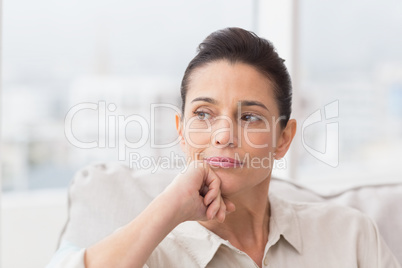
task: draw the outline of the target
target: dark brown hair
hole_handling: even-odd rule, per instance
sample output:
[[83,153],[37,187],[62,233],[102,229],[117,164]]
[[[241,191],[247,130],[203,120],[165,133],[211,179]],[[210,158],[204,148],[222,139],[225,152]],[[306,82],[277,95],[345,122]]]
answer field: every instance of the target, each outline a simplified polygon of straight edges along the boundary
[[272,43],[265,39],[258,37],[255,33],[239,28],[226,28],[214,32],[207,37],[198,47],[197,54],[188,65],[183,77],[181,87],[182,111],[184,116],[185,104],[189,81],[191,75],[194,70],[214,61],[226,60],[233,64],[239,62],[251,65],[268,78],[273,83],[275,96],[281,118],[280,125],[283,129],[288,121],[291,113],[292,91],[291,79],[283,60],[277,53]]

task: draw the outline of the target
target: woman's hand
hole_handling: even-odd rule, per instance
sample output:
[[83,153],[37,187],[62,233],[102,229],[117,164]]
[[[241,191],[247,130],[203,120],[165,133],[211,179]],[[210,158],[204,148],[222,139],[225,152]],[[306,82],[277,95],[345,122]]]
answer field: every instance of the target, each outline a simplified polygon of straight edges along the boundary
[[85,255],[85,267],[142,267],[152,252],[157,246],[176,226],[182,222],[190,220],[210,220],[215,219],[222,223],[225,219],[226,214],[235,210],[234,204],[222,196],[220,188],[221,182],[219,178],[207,164],[201,161],[197,161],[189,164],[185,172],[178,175],[168,187],[168,188],[152,201],[145,210],[132,221],[101,241],[87,249]]
[[177,201],[179,205],[178,212],[182,214],[182,221],[193,220],[199,220],[203,221],[216,219],[220,222],[224,221],[227,213],[233,212],[235,209],[235,205],[230,201],[222,196],[220,187],[222,183],[220,179],[209,166],[206,162],[199,160],[190,163],[185,171],[177,176],[164,192]]

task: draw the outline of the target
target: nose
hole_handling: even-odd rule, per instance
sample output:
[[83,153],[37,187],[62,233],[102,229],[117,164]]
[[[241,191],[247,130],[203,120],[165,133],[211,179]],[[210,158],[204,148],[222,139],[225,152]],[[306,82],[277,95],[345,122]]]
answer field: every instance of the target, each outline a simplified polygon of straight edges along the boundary
[[217,118],[214,125],[215,126],[213,134],[211,138],[211,143],[216,147],[222,148],[227,147],[237,147],[238,145],[238,134],[236,120],[233,120],[229,117],[224,116]]

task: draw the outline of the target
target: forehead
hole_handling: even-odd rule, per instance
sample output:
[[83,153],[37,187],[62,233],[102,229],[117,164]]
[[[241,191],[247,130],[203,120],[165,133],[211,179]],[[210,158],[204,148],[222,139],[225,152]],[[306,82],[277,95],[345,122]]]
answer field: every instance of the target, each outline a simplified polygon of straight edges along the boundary
[[221,103],[231,104],[235,104],[239,101],[244,100],[257,100],[264,103],[268,108],[276,110],[276,106],[273,89],[274,86],[270,79],[257,70],[251,65],[239,62],[235,63],[231,63],[225,60],[210,63],[202,67],[195,69],[191,75],[188,86],[188,90],[186,98],[186,104],[189,104],[193,99],[201,96],[214,98]]

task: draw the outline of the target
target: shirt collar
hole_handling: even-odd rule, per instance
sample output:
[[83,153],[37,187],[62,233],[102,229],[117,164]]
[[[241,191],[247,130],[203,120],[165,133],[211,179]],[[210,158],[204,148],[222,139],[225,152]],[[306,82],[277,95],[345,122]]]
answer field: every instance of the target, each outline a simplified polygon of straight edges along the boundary
[[[221,245],[225,245],[231,248],[233,247],[228,241],[223,239],[197,222],[195,221],[187,221],[177,226],[171,233],[174,237],[175,241],[189,252],[200,267],[204,267],[209,263],[216,253]],[[280,199],[271,193],[269,196],[271,217],[270,218],[268,243],[266,249],[278,242],[281,236],[290,244],[294,247],[299,254],[302,254],[302,242],[300,226],[294,209],[292,204]]]
[[275,195],[270,193],[269,197],[271,213],[270,220],[270,230],[268,242],[274,244],[283,236],[287,242],[293,246],[299,254],[302,254],[303,246],[300,227],[298,219],[295,211],[292,204],[286,201],[279,198]]
[[224,240],[214,233],[195,221],[187,221],[177,226],[172,232],[174,236],[175,241],[183,247],[188,251],[200,267],[206,267],[207,265],[212,259],[221,245],[229,242]]

